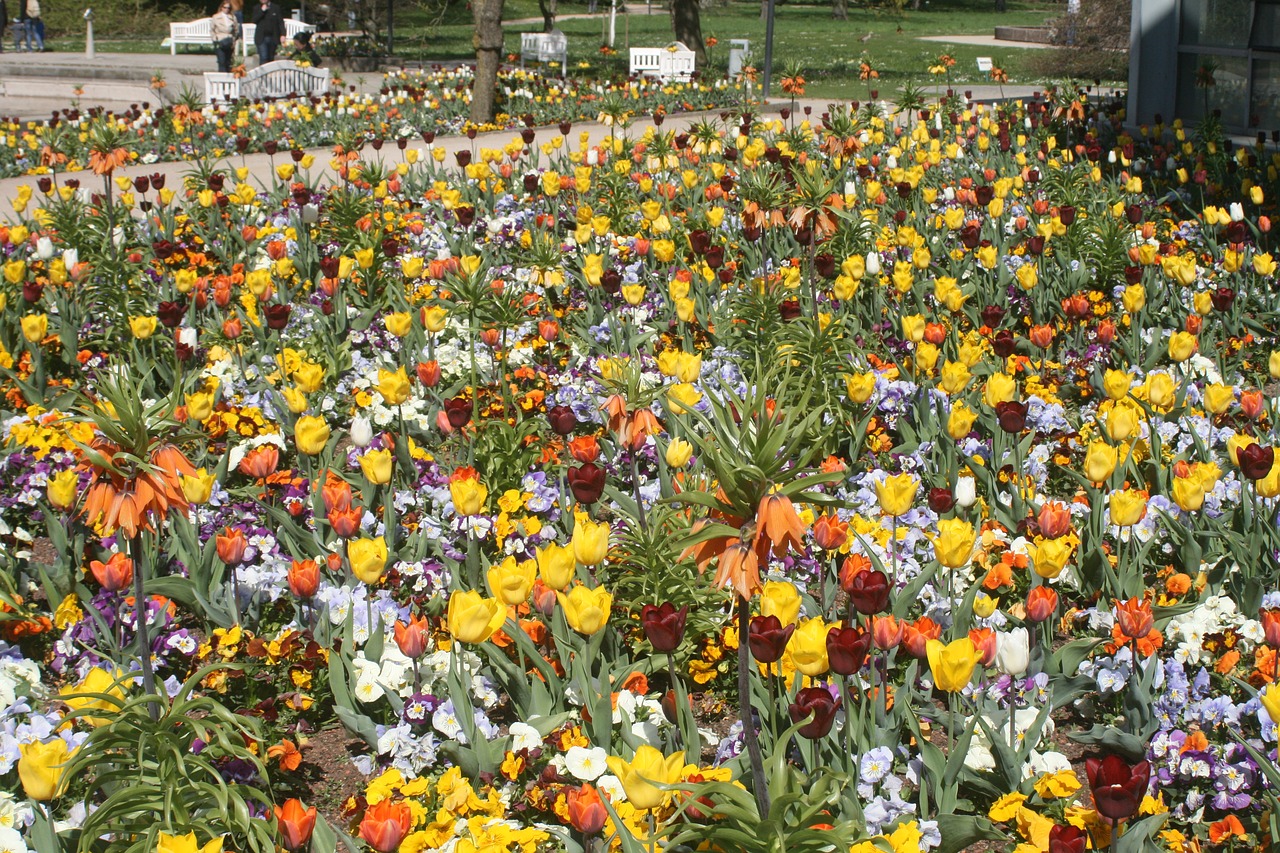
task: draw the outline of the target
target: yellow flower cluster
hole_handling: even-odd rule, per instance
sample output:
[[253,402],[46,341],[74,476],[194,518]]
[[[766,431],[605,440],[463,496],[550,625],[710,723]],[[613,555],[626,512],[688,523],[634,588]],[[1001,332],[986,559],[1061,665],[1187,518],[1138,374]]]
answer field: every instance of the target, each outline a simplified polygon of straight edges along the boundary
[[30,406],[26,411],[26,420],[16,422],[9,428],[8,443],[22,445],[32,449],[35,458],[42,459],[54,450],[74,451],[78,444],[87,444],[93,439],[93,428],[91,424],[73,420],[56,411],[47,412],[38,406]]

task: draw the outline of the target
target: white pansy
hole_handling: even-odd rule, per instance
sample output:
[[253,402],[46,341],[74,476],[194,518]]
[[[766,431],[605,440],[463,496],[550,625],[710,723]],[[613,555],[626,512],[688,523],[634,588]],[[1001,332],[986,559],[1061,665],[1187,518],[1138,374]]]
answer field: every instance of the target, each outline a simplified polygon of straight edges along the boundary
[[607,754],[603,747],[587,748],[579,746],[572,746],[565,752],[565,763],[567,771],[580,781],[593,782],[602,776],[607,768],[606,760]]

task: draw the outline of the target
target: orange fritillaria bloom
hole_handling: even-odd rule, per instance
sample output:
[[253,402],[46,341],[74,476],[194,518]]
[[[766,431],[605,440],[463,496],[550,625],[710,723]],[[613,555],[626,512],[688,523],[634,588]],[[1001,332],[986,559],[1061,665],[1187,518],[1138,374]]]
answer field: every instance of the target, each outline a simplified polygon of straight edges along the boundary
[[757,531],[754,544],[758,560],[762,562],[766,559],[768,551],[771,547],[775,558],[784,556],[789,547],[802,552],[805,528],[791,500],[783,494],[766,495],[760,502],[757,512]]
[[720,555],[714,583],[718,588],[732,587],[741,598],[749,601],[762,586],[757,555],[751,546],[736,538],[731,540]]
[[122,147],[118,147],[108,152],[96,150],[91,151],[89,157],[89,166],[96,175],[110,175],[115,169],[127,165],[129,158],[128,150]]
[[138,470],[131,476],[126,476],[115,466],[121,450],[103,439],[95,439],[91,446],[106,462],[106,466],[85,463],[91,474],[83,512],[88,524],[100,523],[104,535],[109,535],[119,529],[132,539],[141,530],[151,530],[152,516],[165,516],[170,508],[186,511],[188,504],[181,486],[182,475],[195,476],[195,468],[174,445],[164,444],[153,450],[145,467]]

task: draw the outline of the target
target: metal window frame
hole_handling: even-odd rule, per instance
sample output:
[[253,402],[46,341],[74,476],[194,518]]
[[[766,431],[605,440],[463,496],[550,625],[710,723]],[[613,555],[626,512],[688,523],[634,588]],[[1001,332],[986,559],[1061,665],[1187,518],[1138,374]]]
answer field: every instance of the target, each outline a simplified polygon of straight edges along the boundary
[[[1244,112],[1247,122],[1251,118],[1254,98],[1255,60],[1280,61],[1280,44],[1269,47],[1253,47],[1252,42],[1259,6],[1280,5],[1280,0],[1251,0],[1249,14],[1249,30],[1245,40],[1246,46],[1242,48],[1224,47],[1205,45],[1191,45],[1183,43],[1183,4],[1189,0],[1177,0],[1175,9],[1176,41],[1176,54],[1179,58],[1185,55],[1203,56],[1208,55],[1245,59],[1247,64]],[[1251,125],[1240,126],[1223,124],[1224,129],[1233,133],[1252,134],[1263,128]],[[1175,66],[1175,104],[1184,81],[1179,78],[1180,70]]]

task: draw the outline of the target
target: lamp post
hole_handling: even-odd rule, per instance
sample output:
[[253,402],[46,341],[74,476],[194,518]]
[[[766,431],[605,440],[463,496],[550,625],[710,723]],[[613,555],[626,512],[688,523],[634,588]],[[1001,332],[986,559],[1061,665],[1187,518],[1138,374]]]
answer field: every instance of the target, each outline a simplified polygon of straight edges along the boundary
[[775,0],[768,0],[765,41],[764,66],[763,71],[764,79],[762,93],[762,99],[767,100],[770,95],[772,68],[773,40],[775,17]]
[[87,29],[85,55],[89,58],[94,58],[96,54],[93,25],[93,13],[91,8],[86,8],[83,14]]

